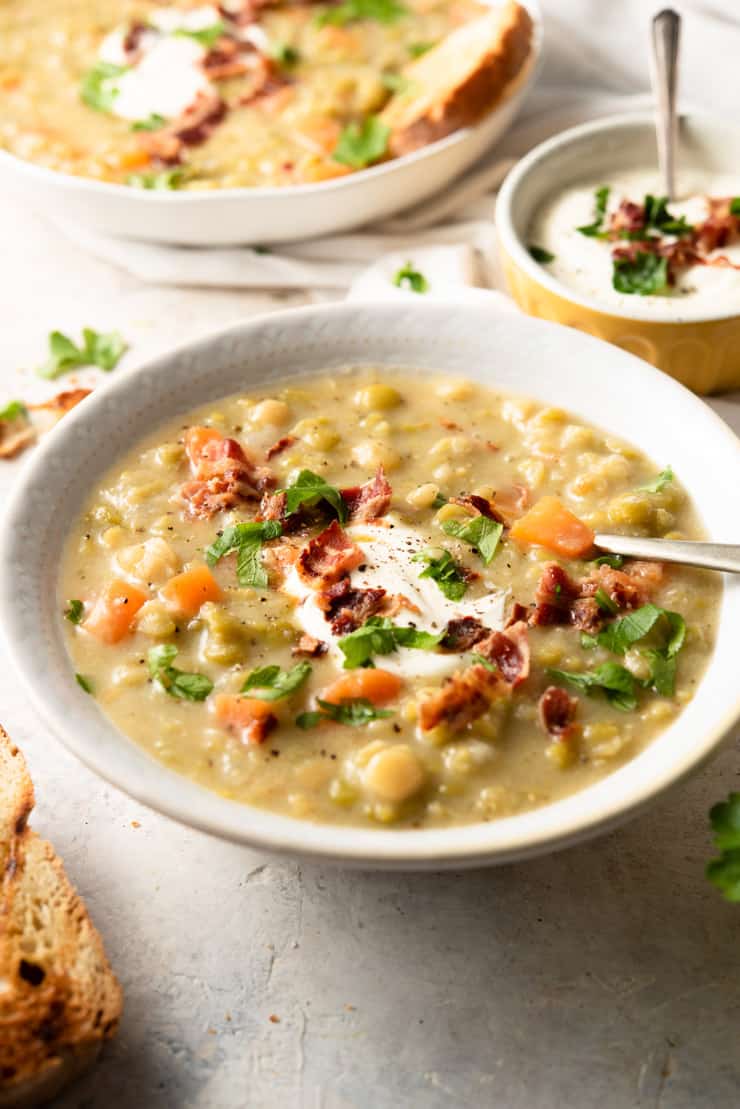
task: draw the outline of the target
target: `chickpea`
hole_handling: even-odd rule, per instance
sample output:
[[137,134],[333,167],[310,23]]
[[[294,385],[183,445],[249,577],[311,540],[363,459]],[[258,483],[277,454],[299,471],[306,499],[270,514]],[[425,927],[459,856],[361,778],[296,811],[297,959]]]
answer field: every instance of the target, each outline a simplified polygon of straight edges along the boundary
[[465,400],[471,397],[474,390],[472,384],[464,380],[456,380],[440,381],[435,388],[436,395],[441,399],[445,400],[458,401]]
[[286,424],[290,417],[290,409],[286,402],[272,398],[267,398],[256,405],[250,412],[250,418],[253,423],[278,427]]
[[175,552],[163,538],[151,538],[140,544],[135,544],[121,550],[116,557],[117,566],[127,576],[143,583],[162,584],[180,568],[180,562]]
[[174,634],[176,626],[171,614],[163,603],[157,600],[150,600],[143,605],[136,616],[136,630],[153,638],[164,639]]
[[401,394],[394,388],[388,385],[380,383],[375,383],[358,390],[354,398],[354,402],[357,407],[370,411],[377,410],[385,411],[399,406],[403,400]]
[[365,787],[381,801],[388,802],[402,802],[419,791],[424,783],[426,775],[418,758],[407,745],[397,745],[378,752],[371,757],[365,769],[363,777]]
[[368,469],[376,469],[381,463],[387,471],[393,471],[399,467],[401,460],[401,456],[396,450],[386,444],[370,440],[357,444],[352,450],[352,458],[360,465]]
[[439,487],[434,483],[427,483],[419,486],[408,494],[406,500],[413,507],[418,509],[431,507],[439,493]]

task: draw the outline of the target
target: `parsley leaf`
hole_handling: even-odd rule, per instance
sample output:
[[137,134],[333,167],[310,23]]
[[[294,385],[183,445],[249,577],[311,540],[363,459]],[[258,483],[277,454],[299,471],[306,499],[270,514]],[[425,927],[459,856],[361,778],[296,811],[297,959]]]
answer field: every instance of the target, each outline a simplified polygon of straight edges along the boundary
[[555,260],[555,255],[543,248],[535,244],[529,244],[527,249],[531,257],[537,262],[541,264],[547,264]]
[[466,521],[447,520],[441,524],[446,534],[462,540],[475,548],[486,565],[490,564],[496,552],[503,530],[503,524],[481,515]]
[[674,480],[674,475],[671,467],[669,465],[652,481],[638,487],[638,491],[653,493],[659,493],[669,484]]
[[74,625],[79,625],[82,620],[84,612],[84,605],[82,601],[78,599],[72,599],[67,602],[67,606],[64,611],[64,617]]
[[431,550],[426,550],[414,555],[412,561],[427,561],[427,567],[419,576],[423,578],[430,578],[435,581],[441,591],[448,599],[457,601],[463,597],[467,589],[467,582],[463,569],[447,550],[443,550],[442,554],[437,558]]
[[213,689],[213,683],[206,675],[184,672],[174,667],[172,663],[178,652],[176,646],[169,644],[161,644],[150,649],[148,653],[148,664],[150,674],[160,688],[176,698],[197,701],[204,701]]
[[666,620],[667,637],[664,649],[667,658],[673,657],[680,651],[685,641],[686,627],[684,619],[680,614],[663,609],[653,604],[648,603],[609,625],[601,631],[597,637],[600,645],[617,654],[623,654],[634,644],[648,635],[662,617]]
[[316,16],[314,21],[316,26],[321,27],[328,25],[342,26],[354,21],[369,20],[387,24],[395,22],[407,14],[408,9],[396,0],[345,0],[338,5],[330,7]]
[[341,133],[333,154],[334,160],[355,169],[361,169],[379,160],[386,152],[391,128],[376,116],[369,115],[360,123],[352,123],[346,126]]
[[427,280],[421,272],[414,270],[412,262],[407,262],[404,266],[399,269],[394,276],[392,283],[397,287],[410,290],[415,293],[421,294],[426,293],[429,289],[429,284]]
[[690,234],[693,230],[693,226],[687,223],[685,217],[676,217],[669,213],[667,207],[668,197],[656,197],[649,194],[644,197],[645,226],[655,228],[664,234],[682,236]]
[[448,503],[448,499],[440,492],[437,492],[432,503],[432,507],[435,509],[438,509]]
[[81,99],[87,106],[104,113],[111,113],[119,90],[115,79],[127,72],[127,67],[120,66],[105,62],[99,62],[84,75],[80,87],[79,94]]
[[8,403],[0,412],[0,422],[12,422],[21,418],[26,419],[28,416],[28,409],[24,403],[16,400]]
[[313,506],[323,501],[332,508],[340,523],[344,524],[347,520],[348,514],[347,506],[339,490],[329,484],[321,477],[310,470],[304,469],[298,475],[292,485],[280,491],[286,493],[286,503],[285,507],[286,515],[293,515],[302,505]]
[[380,75],[380,79],[385,88],[394,93],[401,94],[411,92],[414,88],[414,83],[401,73],[392,71],[386,71]]
[[740,793],[730,793],[726,801],[714,805],[709,814],[713,833],[714,844],[721,852],[720,857],[710,860],[706,869],[706,876],[722,893],[727,901],[740,903]]
[[294,692],[305,682],[312,672],[312,667],[308,662],[304,661],[297,664],[287,671],[283,671],[278,665],[269,665],[252,671],[248,676],[242,688],[241,693],[250,692],[252,697],[267,701],[277,700],[290,695]]
[[338,704],[318,699],[317,703],[321,709],[317,711],[310,711],[299,714],[295,722],[300,727],[305,730],[315,727],[323,720],[330,720],[350,726],[364,726],[374,720],[393,716],[393,711],[378,709],[369,700],[362,698],[348,699]]
[[344,656],[344,669],[351,669],[371,665],[373,656],[391,654],[400,647],[431,650],[439,644],[445,633],[434,634],[418,630],[414,627],[394,625],[389,618],[379,617],[370,617],[361,627],[338,640],[338,645]]
[[730,214],[740,218],[740,197],[736,197],[731,200],[730,207]]
[[52,331],[49,336],[49,357],[46,363],[37,370],[38,374],[47,379],[53,379],[78,367],[95,365],[107,372],[113,370],[128,347],[119,332],[101,333],[86,327],[83,331],[83,345],[79,347],[67,336],[59,331]]
[[178,166],[156,173],[138,173],[130,174],[126,180],[126,184],[131,187],[147,190],[162,191],[168,191],[177,190],[185,180],[185,172],[183,168]]
[[602,233],[602,228],[610,192],[610,187],[604,186],[596,190],[595,197],[595,220],[590,224],[577,227],[576,230],[587,237],[599,237]]
[[268,576],[261,563],[260,555],[262,543],[281,537],[283,527],[279,521],[269,520],[260,522],[255,521],[239,523],[227,527],[205,551],[206,562],[211,568],[224,556],[233,553],[237,554],[237,579],[241,586],[263,589],[268,587]]
[[471,661],[475,664],[482,665],[487,670],[494,673],[498,668],[496,664],[482,655],[475,652],[471,654]]
[[75,679],[78,685],[87,693],[91,695],[93,694],[93,688],[91,682],[86,677],[79,673],[75,673]]
[[162,128],[166,123],[166,119],[161,115],[154,113],[147,118],[133,123],[131,129],[134,132],[147,132],[156,131]]
[[174,36],[192,38],[203,46],[208,49],[214,45],[220,37],[224,34],[225,26],[222,21],[218,21],[210,26],[201,29],[193,30],[181,27],[174,31]]
[[613,269],[612,284],[615,290],[630,295],[654,295],[668,287],[667,259],[654,253],[638,251],[634,259],[617,258],[613,260]]
[[549,668],[548,673],[555,681],[564,682],[588,694],[600,688],[614,707],[624,711],[630,711],[636,707],[637,702],[634,677],[626,668],[616,663],[607,662],[591,671],[573,672]]
[[624,556],[617,554],[607,554],[598,557],[592,560],[597,565],[606,565],[614,569],[620,569],[624,563]]
[[435,44],[431,42],[419,42],[408,45],[407,49],[410,56],[415,59],[421,56],[431,50]]
[[281,66],[285,68],[291,68],[298,64],[301,59],[299,51],[294,47],[284,42],[277,42],[272,44],[269,50],[270,56]]
[[617,613],[619,607],[616,603],[606,592],[603,588],[599,587],[594,594],[594,599],[601,611],[613,615]]

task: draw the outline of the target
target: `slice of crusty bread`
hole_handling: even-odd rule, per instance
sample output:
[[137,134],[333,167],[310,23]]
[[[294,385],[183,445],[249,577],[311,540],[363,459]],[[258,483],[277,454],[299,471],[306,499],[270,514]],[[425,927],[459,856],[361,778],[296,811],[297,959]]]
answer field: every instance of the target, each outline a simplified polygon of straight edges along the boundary
[[404,67],[402,74],[408,81],[408,89],[394,95],[379,117],[391,128],[389,151],[392,156],[403,155],[442,138],[456,130],[474,123],[499,103],[508,88],[523,69],[530,54],[533,28],[531,17],[525,8],[514,0],[509,1],[459,28],[422,56]]
[[1,851],[6,861],[2,878],[2,904],[0,908],[0,1108],[42,1105],[95,1059],[103,1042],[115,1033],[122,1006],[122,992],[105,956],[102,942],[51,845],[26,827],[17,832],[19,813],[24,825],[34,797],[22,756],[2,732],[0,739],[0,819]]

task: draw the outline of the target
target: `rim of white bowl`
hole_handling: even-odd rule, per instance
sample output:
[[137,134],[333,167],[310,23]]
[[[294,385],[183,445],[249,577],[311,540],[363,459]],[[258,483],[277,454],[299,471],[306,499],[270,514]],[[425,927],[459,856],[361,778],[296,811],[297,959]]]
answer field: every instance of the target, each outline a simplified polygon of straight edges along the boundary
[[409,153],[347,175],[319,182],[282,186],[243,186],[216,190],[164,191],[140,189],[118,183],[100,181],[49,168],[19,157],[0,148],[0,162],[7,162],[14,170],[66,188],[73,188],[99,195],[132,198],[134,203],[153,205],[213,204],[218,200],[270,199],[332,193],[356,187],[363,182],[389,175],[413,164],[424,161],[449,148],[465,142],[472,134],[485,129],[497,112],[516,96],[524,94],[532,86],[541,68],[544,28],[539,0],[521,0],[533,20],[532,49],[524,67],[508,85],[502,98],[484,117],[472,126],[461,128],[438,140]]
[[[677,326],[684,324],[737,319],[740,315],[740,306],[734,311],[725,309],[712,312],[689,308],[680,317],[645,308],[641,310],[640,298],[636,296],[634,309],[620,308],[581,293],[556,278],[532,258],[526,244],[515,230],[513,214],[518,207],[519,191],[528,178],[539,174],[546,175],[551,157],[567,147],[590,138],[599,138],[606,134],[638,126],[653,131],[655,126],[653,113],[643,111],[611,115],[570,128],[539,144],[517,163],[503,182],[497,200],[495,215],[497,233],[506,252],[531,279],[563,299],[599,313],[630,320]],[[734,134],[740,147],[740,127],[716,115],[691,109],[680,112],[680,119],[693,122],[705,120]]]
[[[30,455],[9,502],[0,539],[0,628],[7,652],[38,715],[63,744],[100,777],[152,809],[212,835],[263,850],[340,863],[389,869],[438,869],[503,863],[553,851],[616,827],[693,772],[715,753],[740,715],[740,690],[714,723],[681,758],[664,759],[650,778],[629,771],[661,742],[660,736],[635,758],[600,781],[564,799],[533,810],[487,822],[436,829],[369,829],[304,821],[230,800],[165,767],[115,728],[94,702],[77,687],[71,665],[50,699],[46,677],[55,668],[43,665],[44,652],[51,661],[59,651],[69,665],[55,604],[48,619],[57,643],[24,640],[29,626],[19,594],[17,572],[23,553],[14,544],[34,500],[34,488],[45,483],[51,468],[64,463],[66,441],[77,436],[90,442],[97,410],[136,392],[142,381],[160,374],[185,354],[207,362],[214,343],[232,340],[243,349],[271,334],[302,336],[309,321],[320,321],[325,331],[337,320],[343,334],[350,334],[359,314],[371,313],[378,336],[401,326],[410,314],[428,316],[425,332],[432,337],[450,316],[451,306],[443,303],[381,302],[311,306],[264,315],[172,350],[100,388]],[[535,332],[569,337],[569,343],[591,348],[589,365],[601,357],[619,361],[625,389],[647,378],[664,400],[670,400],[680,415],[711,439],[715,452],[731,450],[735,460],[740,458],[740,443],[724,422],[684,387],[635,357],[588,336],[552,324],[475,305],[457,305],[451,310],[462,317],[466,334],[485,327],[495,316],[502,326],[520,328],[523,337]],[[44,621],[43,598],[35,598],[38,618],[31,635]],[[432,344],[424,373],[456,373],[430,369],[435,359]],[[716,647],[701,684],[717,663]],[[690,704],[667,731],[680,727]],[[728,603],[725,587],[720,618]],[[369,364],[362,356],[354,364]]]

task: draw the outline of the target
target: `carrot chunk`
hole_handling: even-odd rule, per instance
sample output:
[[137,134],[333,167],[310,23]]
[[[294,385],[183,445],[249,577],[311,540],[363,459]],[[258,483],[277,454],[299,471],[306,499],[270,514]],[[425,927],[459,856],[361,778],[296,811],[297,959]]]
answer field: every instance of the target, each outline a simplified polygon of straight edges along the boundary
[[161,589],[161,596],[170,606],[187,616],[195,616],[206,601],[218,601],[223,594],[207,565],[197,564],[170,579]]
[[341,676],[327,688],[321,699],[336,704],[355,699],[366,699],[376,706],[385,704],[397,697],[402,687],[402,681],[397,675],[381,669],[370,668],[357,670]]
[[148,599],[147,593],[119,579],[113,579],[97,597],[89,614],[82,625],[88,632],[103,643],[114,644],[122,639],[131,632],[133,622],[138,611]]
[[570,558],[578,558],[589,552],[593,545],[594,533],[587,525],[567,509],[556,496],[544,496],[523,516],[514,522],[510,531],[511,538],[521,545],[534,545],[541,546],[563,557]]
[[214,713],[218,723],[239,735],[243,742],[260,744],[278,722],[269,703],[259,699],[223,693],[214,698]]

